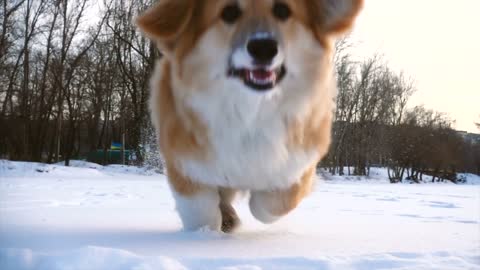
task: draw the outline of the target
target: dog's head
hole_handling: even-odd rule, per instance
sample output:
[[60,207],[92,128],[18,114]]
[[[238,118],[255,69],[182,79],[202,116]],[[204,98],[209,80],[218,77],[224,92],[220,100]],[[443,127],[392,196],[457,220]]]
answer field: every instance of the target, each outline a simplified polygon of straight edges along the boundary
[[208,84],[222,82],[226,88],[246,88],[242,91],[269,92],[278,88],[282,88],[282,84],[302,86],[302,80],[313,78],[321,69],[324,62],[320,60],[331,56],[335,37],[349,29],[362,6],[364,0],[160,0],[158,4],[147,11],[137,19],[137,24],[145,34],[155,41],[162,52],[185,82],[200,88],[211,86]]

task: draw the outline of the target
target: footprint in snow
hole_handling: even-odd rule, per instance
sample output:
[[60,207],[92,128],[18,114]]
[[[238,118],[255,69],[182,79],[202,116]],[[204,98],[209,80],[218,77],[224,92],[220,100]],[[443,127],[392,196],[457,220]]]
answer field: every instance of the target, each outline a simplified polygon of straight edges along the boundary
[[456,222],[466,224],[479,224],[479,222],[471,220],[455,220]]
[[395,202],[400,201],[396,198],[378,198],[377,201],[382,201]]
[[435,208],[461,208],[455,205],[456,204],[451,203],[436,201],[428,201],[426,205]]

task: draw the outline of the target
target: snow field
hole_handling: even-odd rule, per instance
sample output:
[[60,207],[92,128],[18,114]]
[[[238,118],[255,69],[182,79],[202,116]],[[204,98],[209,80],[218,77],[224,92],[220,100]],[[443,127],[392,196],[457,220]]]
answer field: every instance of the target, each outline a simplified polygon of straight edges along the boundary
[[274,225],[264,225],[256,221],[249,212],[245,199],[238,202],[236,206],[243,223],[238,232],[230,235],[204,230],[193,232],[182,231],[165,177],[150,170],[140,168],[119,166],[102,166],[81,162],[74,162],[75,167],[0,161],[0,270],[49,270],[116,269],[120,270],[179,269],[219,269],[223,270],[294,269],[480,269],[480,186],[447,184],[395,185],[388,184],[377,176],[368,181],[340,179],[319,182],[314,192],[292,213]]

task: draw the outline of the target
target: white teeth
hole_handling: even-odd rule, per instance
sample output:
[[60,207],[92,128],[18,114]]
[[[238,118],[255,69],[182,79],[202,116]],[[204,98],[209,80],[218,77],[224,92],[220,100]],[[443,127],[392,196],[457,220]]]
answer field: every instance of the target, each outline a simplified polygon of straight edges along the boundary
[[253,72],[248,72],[247,75],[248,78],[247,79],[255,84],[260,85],[266,85],[271,84],[276,82],[277,75],[273,72],[271,76],[267,78],[263,79],[257,79],[253,74]]

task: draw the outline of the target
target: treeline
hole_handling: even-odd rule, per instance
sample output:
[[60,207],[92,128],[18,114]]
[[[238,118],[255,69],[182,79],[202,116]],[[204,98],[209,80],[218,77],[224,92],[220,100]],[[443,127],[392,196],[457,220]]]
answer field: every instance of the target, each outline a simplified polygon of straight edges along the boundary
[[348,52],[349,40],[344,40],[338,44],[338,51],[336,62],[339,89],[333,134],[333,142],[329,154],[320,166],[328,168],[332,174],[368,175],[371,167],[376,166],[388,167],[391,183],[406,180],[417,182],[422,181],[423,174],[434,175],[434,181],[450,180],[458,182],[457,172],[468,172],[480,174],[480,140],[474,141],[465,140],[459,133],[451,128],[453,122],[444,115],[419,106],[412,109],[407,108],[409,98],[415,91],[414,82],[403,74],[391,70],[381,57],[375,56],[364,61],[354,61]]
[[[149,124],[147,104],[150,72],[158,55],[156,48],[136,30],[132,23],[136,15],[151,5],[154,0],[106,0],[102,3],[92,0],[0,0],[0,158],[31,161],[54,162],[79,158],[94,150],[110,148],[112,142],[124,142],[125,148],[135,151],[139,163],[148,162],[159,164],[154,135]],[[381,57],[376,56],[364,61],[355,61],[349,53],[350,42],[344,40],[338,44],[336,61],[339,89],[331,152],[322,164],[333,173],[367,175],[371,166],[389,166],[392,182],[407,178],[419,182],[425,172],[443,178],[451,178],[457,171],[480,172],[479,144],[465,141],[450,127],[452,122],[443,115],[421,108],[407,109],[408,101],[415,89],[413,81],[402,74],[392,71]]]
[[125,141],[126,148],[135,150],[141,161],[142,130],[148,121],[147,105],[149,78],[157,53],[155,47],[138,33],[132,24],[133,18],[153,1],[106,0],[103,4],[93,0],[0,0],[0,157],[21,160],[51,162],[70,159],[95,149],[109,149],[112,141]]

